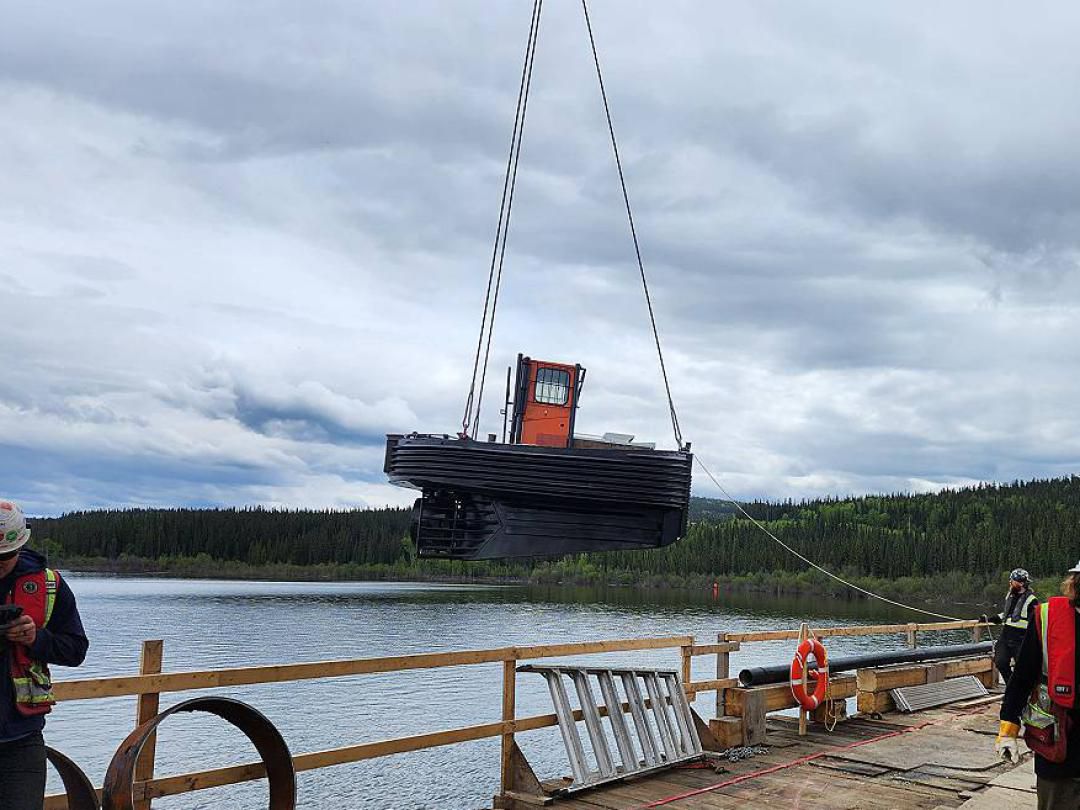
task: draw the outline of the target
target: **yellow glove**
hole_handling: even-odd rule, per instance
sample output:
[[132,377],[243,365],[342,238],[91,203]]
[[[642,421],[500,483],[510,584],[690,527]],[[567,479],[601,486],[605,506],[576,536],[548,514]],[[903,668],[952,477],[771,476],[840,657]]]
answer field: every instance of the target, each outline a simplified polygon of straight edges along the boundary
[[1019,750],[1017,737],[1020,731],[1020,726],[1014,723],[1007,721],[1001,721],[995,745],[995,752],[1003,759],[1015,762],[1019,761]]

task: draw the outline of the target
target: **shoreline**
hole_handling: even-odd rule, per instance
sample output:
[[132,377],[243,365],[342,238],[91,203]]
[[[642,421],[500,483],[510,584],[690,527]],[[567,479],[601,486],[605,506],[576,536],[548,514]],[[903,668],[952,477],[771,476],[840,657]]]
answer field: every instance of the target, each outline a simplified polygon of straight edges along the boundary
[[[638,592],[729,593],[766,594],[785,597],[822,596],[849,601],[859,598],[855,592],[814,572],[793,573],[780,571],[723,577],[637,574],[627,571],[594,571],[585,576],[561,570],[557,564],[530,572],[512,565],[500,566],[506,570],[470,573],[466,565],[433,560],[403,565],[318,564],[314,565],[273,564],[254,565],[237,561],[220,561],[201,555],[191,558],[167,558],[156,560],[125,556],[116,559],[71,557],[56,559],[58,567],[77,573],[186,579],[304,582],[375,582],[384,581],[548,587],[611,588]],[[865,577],[848,577],[854,584],[887,597],[922,605],[961,604],[992,607],[1004,596],[995,585],[956,571],[888,581]]]

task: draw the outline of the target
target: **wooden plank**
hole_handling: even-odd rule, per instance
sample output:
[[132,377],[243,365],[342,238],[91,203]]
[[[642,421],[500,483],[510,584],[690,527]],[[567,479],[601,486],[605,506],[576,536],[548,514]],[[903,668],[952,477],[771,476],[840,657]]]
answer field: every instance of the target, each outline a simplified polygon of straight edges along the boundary
[[888,691],[878,692],[859,691],[857,694],[857,710],[863,714],[883,714],[887,712],[895,710],[895,705]]
[[[800,704],[798,716],[799,720],[799,736],[806,736],[808,719],[806,709]],[[809,665],[808,661],[804,661],[800,681],[801,688],[805,693],[808,681]],[[804,622],[800,627],[799,636],[800,647],[810,637],[809,624]],[[749,738],[749,730],[752,716],[747,714],[745,720],[748,730],[748,740]],[[762,724],[764,724],[764,712],[762,712]]]
[[951,660],[943,662],[945,674],[945,678],[952,678],[970,674],[976,674],[992,670],[993,666],[992,658],[988,656],[973,658],[966,658]]
[[530,660],[540,658],[670,648],[692,645],[693,636],[614,640],[492,649],[417,654],[385,657],[181,672],[156,675],[136,675],[56,682],[55,689],[57,699],[63,701],[188,690],[337,677],[500,662],[506,660]]
[[[797,704],[791,692],[790,685],[786,683],[765,686],[744,688],[740,687],[724,690],[725,709],[727,716],[741,717],[743,704],[747,693],[759,691],[765,695],[765,708],[767,712],[790,708],[794,708]],[[856,677],[849,675],[840,675],[830,679],[829,696],[834,699],[854,697],[856,693]]]
[[728,748],[742,745],[744,737],[742,718],[723,717],[709,720],[710,729],[717,742],[724,748]]
[[[144,781],[154,778],[156,747],[156,731],[146,738],[134,771],[134,780]],[[140,674],[157,674],[161,672],[163,660],[163,640],[149,640],[143,642],[140,660]],[[160,693],[151,693],[138,696],[136,727],[140,726],[157,715],[160,709]],[[151,810],[151,800],[135,801],[132,810]]]
[[939,668],[945,679],[989,671],[992,665],[991,659],[986,656],[956,659],[933,663],[922,663],[863,669],[856,671],[857,690],[867,692],[880,692],[895,688],[923,684],[928,682],[928,673],[931,668]]
[[738,686],[739,682],[737,678],[725,678],[712,680],[687,683],[684,688],[687,693],[696,692],[718,691]]
[[[760,691],[754,691],[747,695],[742,705],[745,745],[755,745],[764,744],[766,737],[766,729],[765,720],[766,716],[765,697]],[[801,725],[800,733],[805,735],[805,716],[800,717]]]
[[736,642],[720,642],[715,644],[701,645],[694,645],[689,648],[691,655],[696,656],[738,651],[740,648],[740,644]]
[[693,645],[694,640],[693,636],[679,636],[567,643],[555,645],[541,645],[511,648],[516,659],[521,660],[612,652],[623,652],[653,649],[673,648]]
[[[917,632],[936,631],[973,628],[980,623],[976,620],[966,620],[919,624],[864,625],[858,626],[813,628],[812,633],[820,638],[826,637],[878,635],[907,633],[912,630]],[[728,633],[724,635],[724,641],[741,642],[787,640],[798,640],[800,630],[778,630],[737,633]]]
[[[453,744],[533,730],[558,725],[554,713],[517,719],[512,722],[496,722],[348,746],[294,756],[296,771],[309,770]],[[136,785],[136,798],[156,798],[263,778],[265,774],[262,763],[248,763],[242,765],[183,774],[151,780]],[[583,716],[579,709],[572,713],[579,722]],[[598,706],[601,715],[606,716],[607,708]],[[629,704],[622,703],[623,712],[629,712]],[[645,700],[646,708],[652,704]]]
[[926,683],[926,669],[924,665],[915,664],[886,667],[861,669],[856,671],[857,686],[858,690],[864,692],[880,692],[895,688],[922,684]]
[[[503,661],[502,720],[504,724],[514,722],[516,711],[516,664],[513,660]],[[512,778],[513,770],[514,736],[512,732],[502,734],[501,742],[500,788],[504,793],[514,787]]]
[[[730,678],[730,651],[718,650],[716,654],[716,680],[723,680]],[[724,717],[726,713],[724,707],[724,699],[725,691],[722,689],[717,689],[715,699],[715,715],[719,718]],[[718,644],[723,643],[723,639],[725,634],[721,632],[717,634]]]

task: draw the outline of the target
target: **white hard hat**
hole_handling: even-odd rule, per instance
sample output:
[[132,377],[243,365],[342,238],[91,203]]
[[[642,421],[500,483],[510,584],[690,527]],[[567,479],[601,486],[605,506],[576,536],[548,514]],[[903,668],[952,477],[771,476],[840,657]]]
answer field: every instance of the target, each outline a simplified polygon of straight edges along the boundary
[[1078,563],[1072,568],[1068,570],[1068,573],[1080,573],[1080,561],[1078,561]]
[[17,550],[27,543],[32,532],[27,528],[24,514],[18,505],[12,502],[0,500],[0,554],[5,554]]

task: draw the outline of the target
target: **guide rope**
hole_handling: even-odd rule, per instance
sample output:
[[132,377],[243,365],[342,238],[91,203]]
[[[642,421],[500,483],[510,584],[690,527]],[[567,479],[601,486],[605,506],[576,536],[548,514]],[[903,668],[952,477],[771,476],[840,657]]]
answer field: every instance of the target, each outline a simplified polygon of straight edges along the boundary
[[699,456],[694,456],[697,463],[713,483],[731,504],[745,517],[769,537],[790,553],[810,566],[836,581],[865,595],[892,605],[933,617],[950,621],[960,621],[960,619],[909,605],[890,599],[854,584],[831,572],[804,556],[779,538],[759,521],[747,512],[739,502],[735,500],[711,473]]

